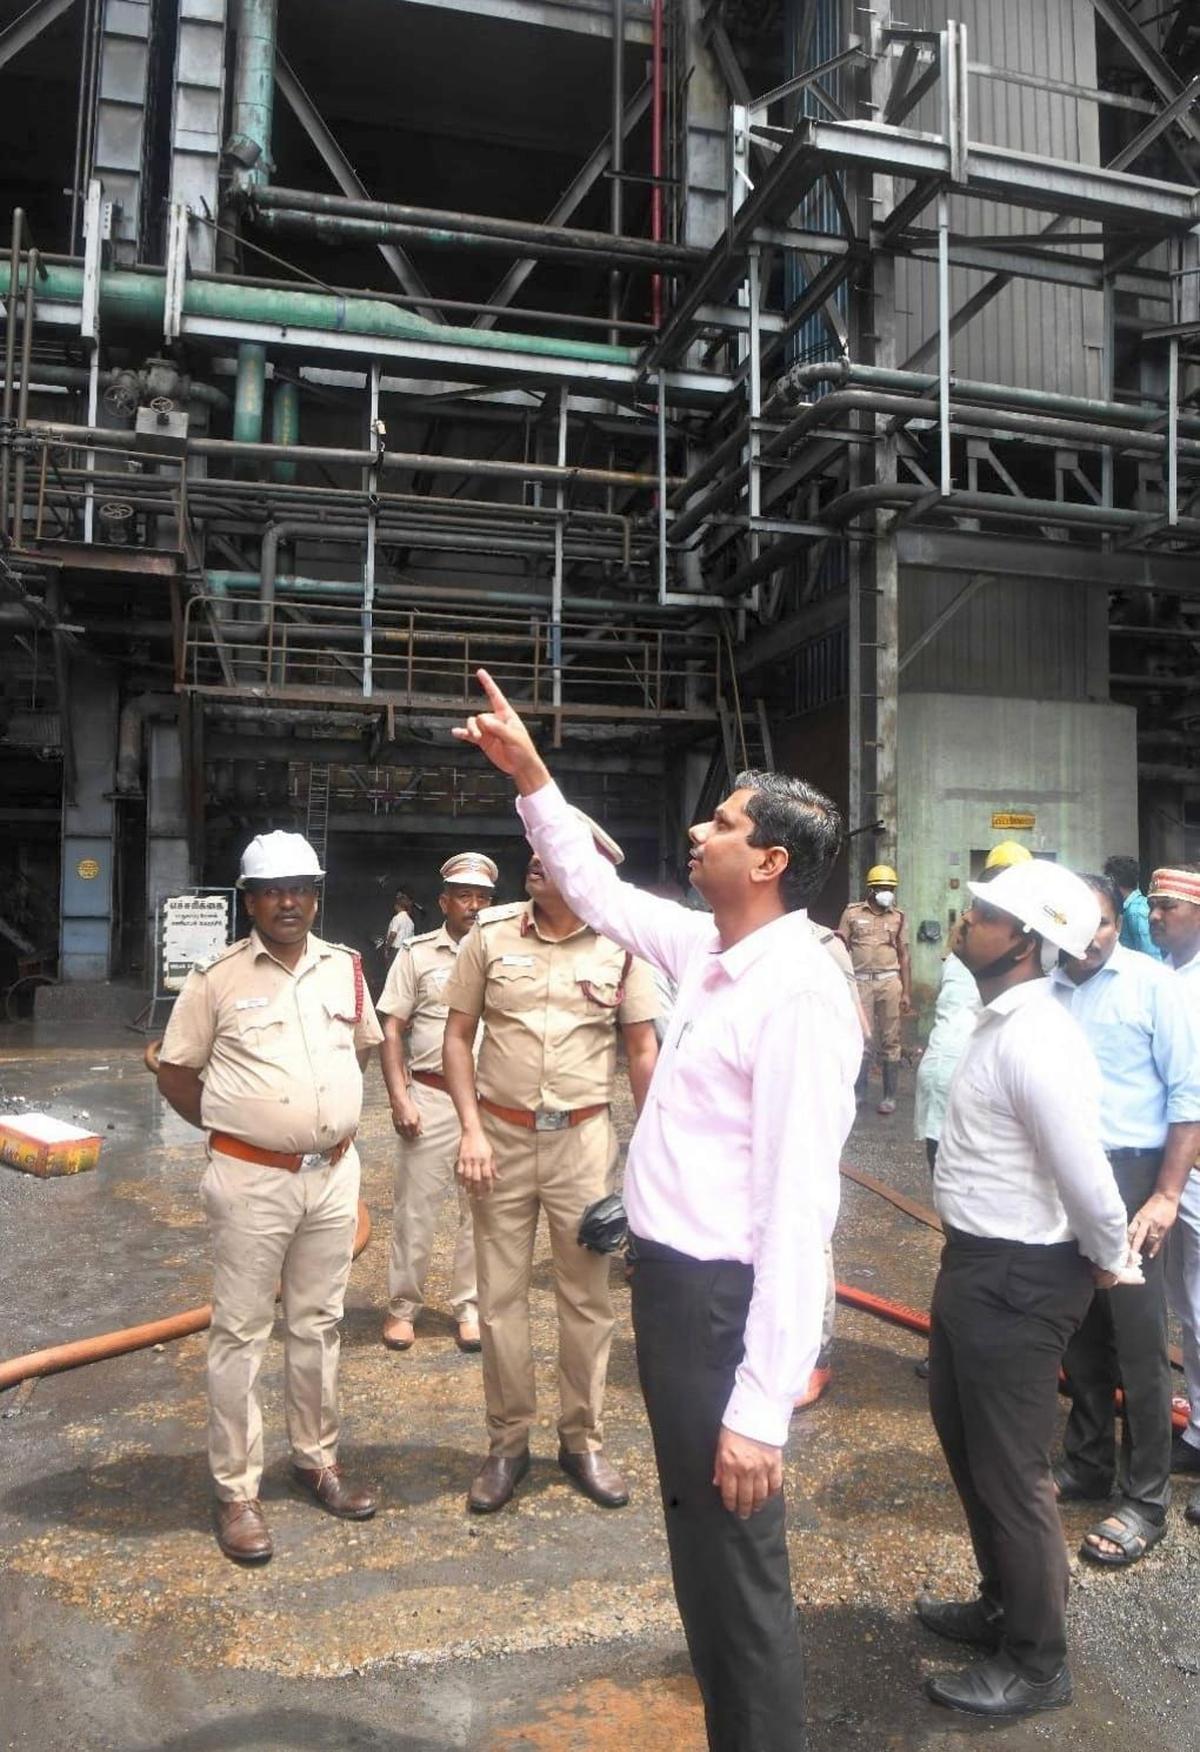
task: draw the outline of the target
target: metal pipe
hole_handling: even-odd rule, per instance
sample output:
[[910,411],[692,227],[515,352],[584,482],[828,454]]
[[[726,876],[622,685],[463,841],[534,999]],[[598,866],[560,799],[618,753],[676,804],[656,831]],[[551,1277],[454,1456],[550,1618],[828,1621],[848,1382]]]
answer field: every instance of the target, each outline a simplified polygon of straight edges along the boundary
[[0,426],[0,534],[6,534],[9,527],[10,440],[12,416],[16,333],[24,211],[18,207],[13,214],[8,297],[6,303],[5,368]]
[[257,444],[261,441],[265,403],[266,361],[266,347],[259,343],[243,342],[238,347],[233,428],[234,441],[244,444]]
[[[386,451],[379,459],[381,467],[470,477],[475,476],[521,481],[535,480],[633,488],[658,486],[658,474],[567,465],[562,471],[556,465],[497,459]],[[209,438],[194,438],[187,447],[192,454],[269,463],[292,460],[364,469],[377,459],[372,451],[328,446],[289,447]],[[57,444],[82,447],[129,449],[127,434],[99,428],[42,420],[29,421],[30,430],[41,433]],[[679,477],[667,477],[669,486],[679,485]]]
[[[664,75],[663,0],[653,0],[652,17],[651,171],[653,181],[651,193],[651,238],[656,244],[661,243],[663,235],[663,95]],[[663,276],[657,272],[651,280],[651,321],[656,331],[661,327],[663,310]]]
[[[25,430],[28,418],[28,405],[35,320],[35,281],[37,273],[38,251],[30,250],[27,262],[27,281],[24,300],[21,364],[21,377],[17,407],[17,425],[19,430]],[[19,548],[22,544],[23,536],[26,460],[23,448],[17,454],[13,478],[14,485],[11,527],[14,545]]]
[[[299,444],[300,412],[299,386],[293,379],[277,378],[273,387],[272,404],[271,442],[276,445],[291,449]],[[272,464],[272,476],[275,481],[282,484],[293,484],[297,479],[297,464],[289,461]]]
[[539,244],[567,247],[609,258],[618,250],[622,256],[633,256],[648,266],[697,266],[707,259],[708,252],[700,248],[665,244],[577,227],[548,225],[541,223],[377,201],[274,186],[254,188],[247,197],[250,210],[254,216],[266,211],[286,211],[379,222],[503,239],[522,245],[526,254],[534,255]]
[[[377,584],[375,600],[420,606],[435,603],[451,606],[531,609],[548,613],[552,605],[549,593],[481,590],[423,584],[417,585]],[[613,615],[678,619],[682,613],[697,615],[697,604],[661,606],[655,602],[587,597],[563,597],[563,611],[581,617],[593,615],[603,618]],[[356,607],[361,604],[362,588],[359,582],[277,574],[275,581],[276,593],[351,602]],[[209,568],[204,573],[206,586],[212,586],[214,593],[258,595],[261,581],[259,573]],[[714,598],[714,610],[722,605],[719,599]]]
[[[1170,444],[1165,434],[1136,429],[1130,430],[1039,413],[980,406],[973,408],[958,407],[959,425],[1059,440],[1069,444],[1102,446],[1154,455],[1166,454]],[[898,396],[871,389],[840,389],[802,407],[800,413],[762,443],[763,459],[786,451],[807,431],[847,412],[866,411],[905,420],[922,419],[937,423],[943,414],[940,400]],[[721,502],[739,491],[749,475],[749,464],[744,460],[739,466],[721,474],[710,490],[692,501],[671,528],[671,542],[677,544],[687,538]],[[1177,455],[1200,459],[1200,439],[1178,441]],[[695,486],[702,471],[671,496],[674,503],[684,498]],[[729,450],[729,439],[704,464],[704,475],[713,474],[713,456]]]
[[271,151],[277,29],[275,0],[240,0],[237,22],[237,34],[232,117],[235,148],[241,145],[250,161],[235,163],[234,186],[246,190],[267,182],[272,164]]
[[[607,234],[596,234],[602,241],[587,245],[563,243],[550,236],[532,242],[452,227],[313,213],[291,209],[254,211],[254,226],[270,235],[297,235],[313,238],[327,246],[357,245],[415,244],[436,248],[467,249],[542,260],[576,262],[583,260],[606,262],[621,261],[632,267],[644,267],[645,239],[607,239]],[[608,322],[614,346],[619,342],[619,310]],[[614,277],[620,281],[620,269],[612,269]],[[413,300],[418,306],[428,301]]]
[[[58,387],[86,389],[90,386],[90,373],[88,367],[64,365],[39,361],[34,364],[31,388],[34,392],[41,387]],[[187,401],[200,403],[227,412],[231,404],[224,392],[215,386],[185,378]],[[98,372],[98,382],[102,389],[128,373],[118,367]]]
[[[551,357],[632,367],[638,358],[638,349],[540,335],[432,324],[414,313],[380,298],[301,290],[288,291],[249,286],[240,281],[188,278],[183,301],[184,317],[230,322],[257,322],[283,328],[312,330],[404,341],[424,341],[520,356]],[[108,322],[163,330],[165,282],[163,275],[142,269],[104,272],[100,278],[100,308]],[[80,304],[83,286],[82,269],[57,265],[46,270],[38,294],[43,300]]]
[[[623,230],[624,112],[625,105],[624,88],[625,0],[612,0],[612,43],[610,169],[610,230],[614,238],[619,237]],[[619,340],[618,322],[621,303],[621,273],[615,262],[609,273],[609,293],[610,343],[617,344]]]

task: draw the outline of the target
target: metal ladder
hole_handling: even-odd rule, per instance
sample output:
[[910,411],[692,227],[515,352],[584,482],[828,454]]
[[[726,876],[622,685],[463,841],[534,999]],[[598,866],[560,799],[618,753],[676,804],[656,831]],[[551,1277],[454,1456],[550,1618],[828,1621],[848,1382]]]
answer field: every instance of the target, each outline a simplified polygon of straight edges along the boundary
[[773,743],[764,699],[755,698],[750,714],[745,711],[737,681],[732,640],[727,626],[723,630],[729,680],[729,700],[718,696],[717,707],[720,735],[714,747],[708,770],[697,798],[692,820],[703,821],[710,817],[718,802],[732,790],[736,774],[745,769],[772,770],[774,766]]
[[[321,868],[327,868],[327,850],[330,790],[330,778],[328,764],[309,764],[305,827],[305,835],[316,853]],[[320,922],[324,891],[323,886],[318,892],[318,910],[316,923]]]

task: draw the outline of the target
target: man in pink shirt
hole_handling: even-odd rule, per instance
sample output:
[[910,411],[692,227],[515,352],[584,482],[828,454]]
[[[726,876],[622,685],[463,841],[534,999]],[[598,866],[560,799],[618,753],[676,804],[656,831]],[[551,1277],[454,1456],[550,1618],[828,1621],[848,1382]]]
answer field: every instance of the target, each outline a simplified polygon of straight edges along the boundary
[[[705,1707],[709,1746],[722,1752],[798,1752],[804,1745],[803,1661],[785,1542],[782,1459],[793,1404],[805,1389],[819,1349],[825,1288],[823,1254],[837,1214],[840,1152],[854,1117],[853,1085],[861,1053],[861,1032],[842,977],[810,930],[805,909],[824,883],[841,841],[842,824],[834,805],[802,781],[772,773],[745,773],[709,822],[692,828],[691,880],[713,911],[698,913],[622,882],[558,791],[518,715],[482,670],[489,708],[455,732],[513,778],[528,839],[576,914],[666,974],[678,987],[675,1008],[630,1149],[625,1182],[633,1270],[633,1315],[639,1373],[655,1444],[677,1600]],[[460,1175],[485,1197],[488,1167],[463,1156]]]

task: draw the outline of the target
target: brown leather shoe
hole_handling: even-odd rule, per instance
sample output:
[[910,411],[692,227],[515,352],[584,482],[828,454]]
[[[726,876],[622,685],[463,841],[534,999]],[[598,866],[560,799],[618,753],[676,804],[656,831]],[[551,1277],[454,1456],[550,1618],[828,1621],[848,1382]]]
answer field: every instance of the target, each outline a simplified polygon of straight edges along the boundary
[[625,1481],[600,1451],[573,1453],[560,1448],[558,1459],[559,1465],[581,1492],[601,1507],[618,1508],[629,1503],[629,1492]]
[[216,1538],[221,1551],[232,1560],[243,1563],[264,1563],[273,1556],[273,1543],[259,1500],[216,1501]]
[[474,1479],[467,1498],[469,1509],[477,1513],[492,1513],[502,1508],[512,1497],[517,1484],[523,1480],[530,1470],[530,1455],[528,1450],[513,1458],[490,1455]]
[[382,1342],[385,1348],[395,1351],[406,1351],[411,1348],[415,1340],[415,1332],[412,1322],[406,1319],[389,1316],[382,1329]]
[[333,1516],[353,1520],[367,1520],[376,1513],[376,1499],[367,1489],[352,1484],[345,1478],[341,1466],[336,1463],[325,1468],[309,1469],[292,1466],[293,1478]]
[[463,1321],[458,1324],[456,1335],[456,1344],[460,1351],[466,1353],[477,1353],[481,1351],[482,1347],[478,1324],[473,1321]]

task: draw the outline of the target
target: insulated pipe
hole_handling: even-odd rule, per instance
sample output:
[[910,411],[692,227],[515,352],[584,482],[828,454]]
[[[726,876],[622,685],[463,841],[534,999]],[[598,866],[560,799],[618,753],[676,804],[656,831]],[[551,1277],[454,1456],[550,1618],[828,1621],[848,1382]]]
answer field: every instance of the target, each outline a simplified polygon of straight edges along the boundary
[[[292,379],[276,378],[273,386],[272,401],[271,442],[277,446],[291,448],[299,445],[300,411],[299,385]],[[296,462],[277,462],[272,465],[272,479],[281,484],[294,484],[297,474]]]
[[701,248],[655,243],[643,238],[619,237],[606,232],[422,207],[280,187],[258,187],[248,197],[252,212],[285,211],[412,226],[433,232],[449,231],[503,239],[521,246],[524,254],[535,255],[540,244],[571,248],[587,255],[609,260],[617,252],[648,266],[698,266],[707,260],[708,252]]
[[[203,1331],[210,1325],[213,1311],[211,1303],[201,1307],[161,1320],[51,1347],[0,1362],[0,1392],[25,1380],[64,1371],[172,1341]],[[366,1204],[359,1200],[353,1257],[358,1258],[371,1238],[371,1220]]]
[[16,315],[20,281],[20,265],[24,215],[23,209],[17,207],[13,213],[9,284],[6,306],[5,366],[0,417],[0,535],[6,534],[9,526],[10,436],[12,416],[17,319]]
[[[434,342],[520,356],[561,358],[633,368],[639,349],[562,338],[432,324],[414,312],[374,297],[251,286],[231,280],[188,278],[184,294],[184,316],[228,322],[257,322],[282,328],[332,332],[381,339]],[[164,317],[165,280],[163,274],[142,269],[103,272],[100,277],[100,309],[109,323],[153,328],[161,334]],[[83,288],[83,270],[71,265],[48,266],[37,291],[39,298],[51,302],[81,303]]]
[[121,796],[140,795],[142,757],[142,731],[147,717],[174,717],[179,707],[175,694],[144,693],[127,700],[121,710],[118,723],[116,777],[116,793]]
[[[267,180],[270,168],[276,46],[276,0],[239,0],[232,114],[234,135],[232,156],[236,158],[233,180],[235,188],[247,189]],[[264,345],[244,341],[238,347],[233,436],[241,442],[261,442],[264,410],[266,358]],[[245,161],[238,159],[239,148]]]
[[234,441],[241,444],[257,444],[261,441],[265,403],[266,349],[261,343],[242,342],[238,347],[233,429]]

